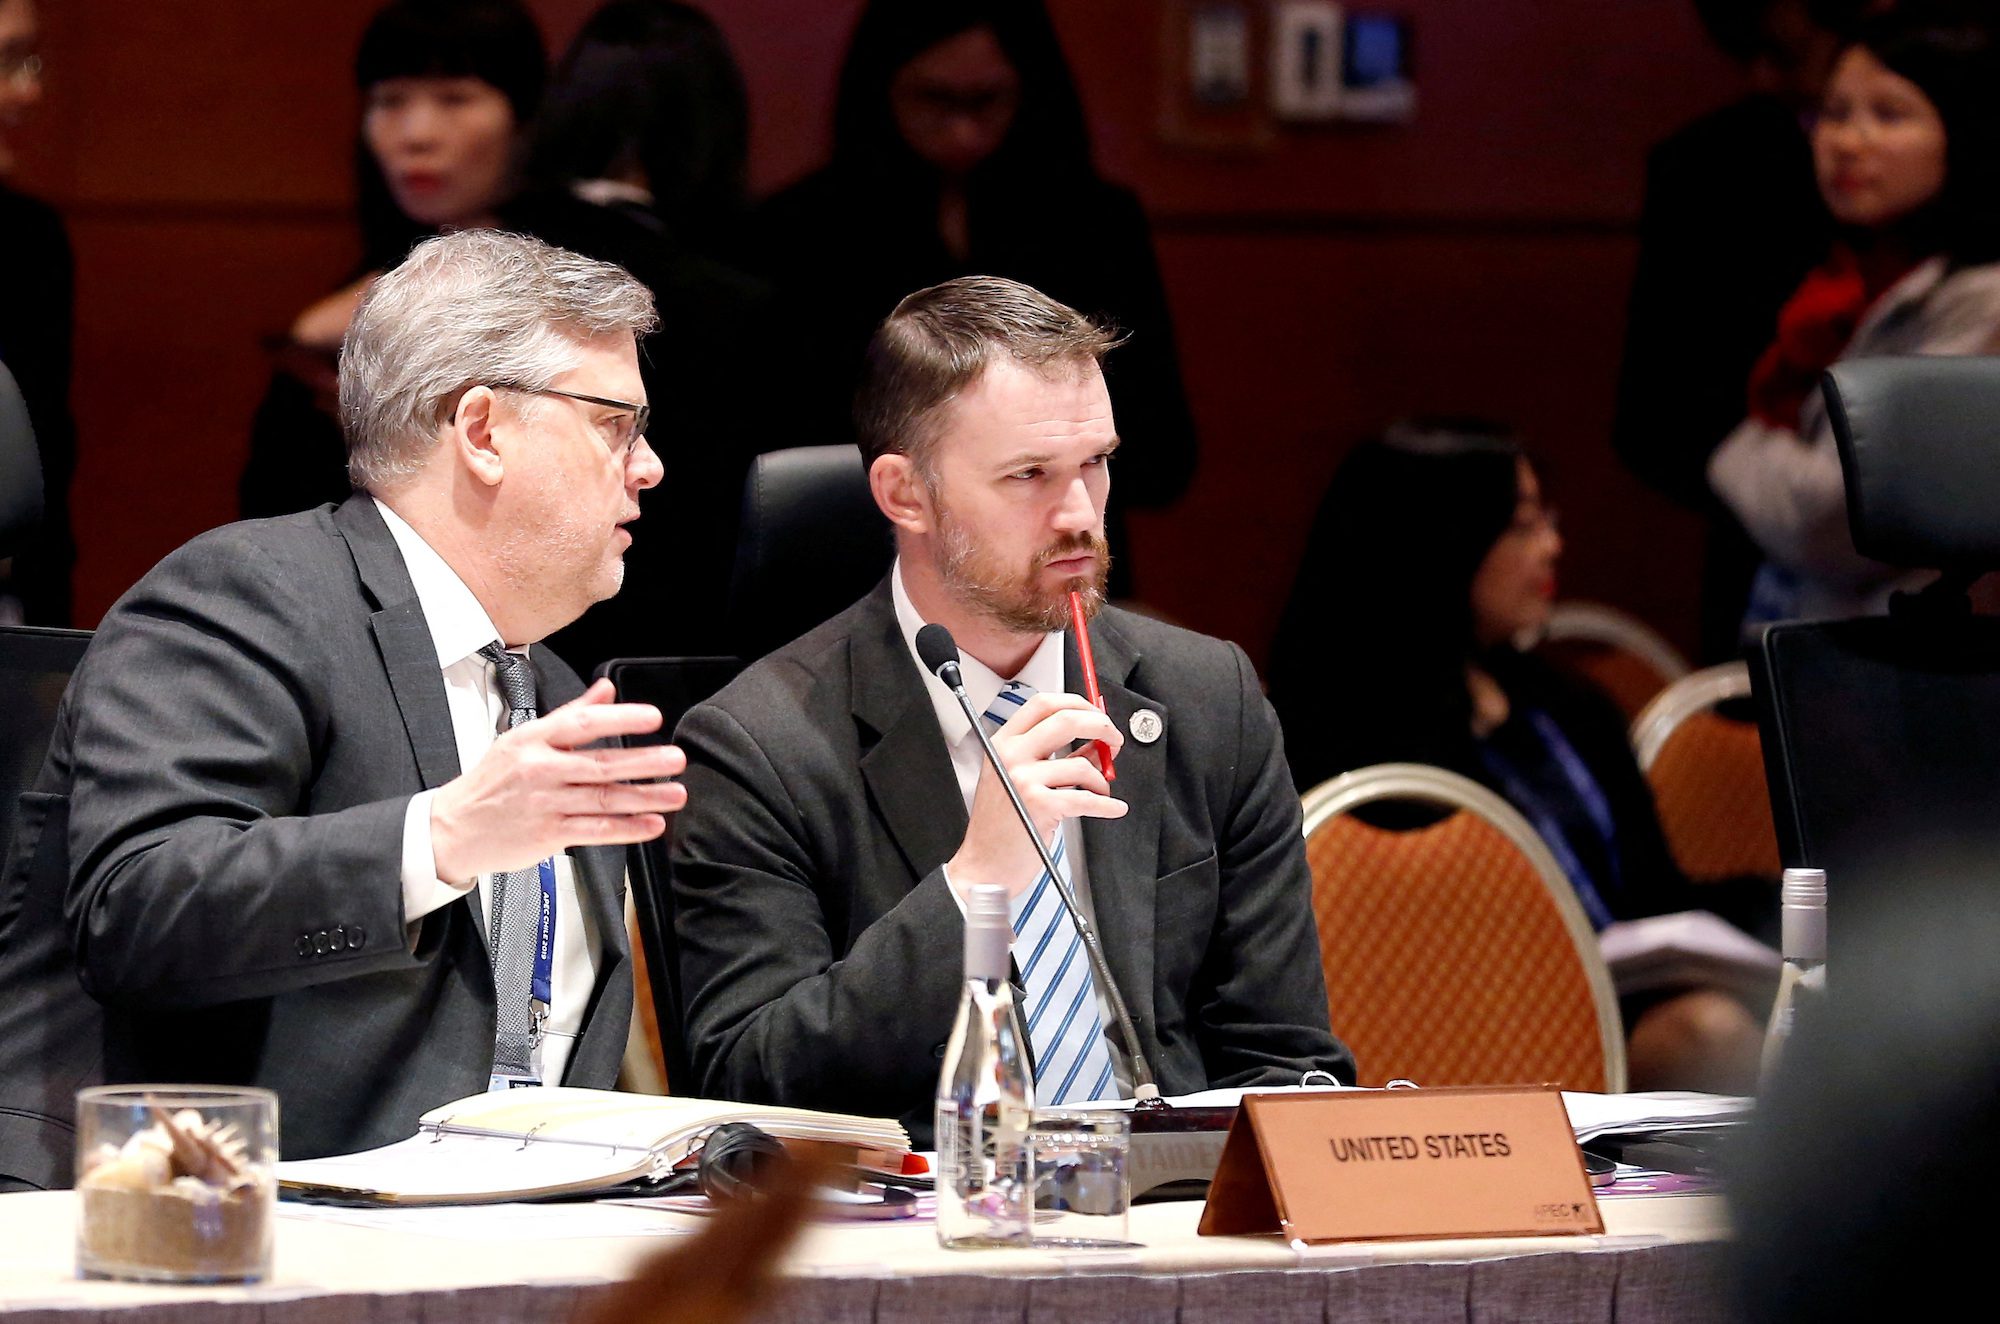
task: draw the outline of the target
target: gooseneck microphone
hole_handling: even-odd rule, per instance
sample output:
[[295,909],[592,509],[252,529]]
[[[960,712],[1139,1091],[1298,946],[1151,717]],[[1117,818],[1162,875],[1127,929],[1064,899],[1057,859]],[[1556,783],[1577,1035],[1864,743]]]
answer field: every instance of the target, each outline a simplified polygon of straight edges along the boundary
[[948,628],[929,623],[919,630],[915,642],[920,660],[952,691],[996,774],[1075,927],[1087,955],[1097,986],[1109,1002],[1130,1059],[1136,1105],[1143,1107],[1166,1107],[1145,1057],[1123,996],[1108,968],[1093,926],[1083,913],[1041,839],[1013,781],[997,755],[980,715],[975,711],[964,689],[958,650]]

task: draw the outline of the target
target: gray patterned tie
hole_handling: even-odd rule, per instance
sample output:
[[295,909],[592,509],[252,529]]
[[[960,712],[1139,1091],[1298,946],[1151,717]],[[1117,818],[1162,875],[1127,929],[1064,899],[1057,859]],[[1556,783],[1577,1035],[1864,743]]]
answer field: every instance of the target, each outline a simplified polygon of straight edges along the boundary
[[[539,866],[492,874],[489,886],[489,947],[494,973],[497,1018],[493,1070],[495,1075],[535,1077],[534,1050],[546,1008],[534,1004],[531,983],[539,926],[541,889]],[[504,649],[498,641],[480,648],[479,654],[493,664],[508,713],[502,729],[510,729],[537,718],[535,675],[526,657]]]

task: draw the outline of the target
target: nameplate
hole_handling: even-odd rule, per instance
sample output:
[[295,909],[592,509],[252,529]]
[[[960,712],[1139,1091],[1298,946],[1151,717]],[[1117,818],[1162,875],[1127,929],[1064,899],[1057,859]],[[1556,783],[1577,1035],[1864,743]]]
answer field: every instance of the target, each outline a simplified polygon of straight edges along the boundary
[[1551,1086],[1246,1095],[1229,1134],[1199,1225],[1201,1235],[1281,1232],[1293,1242],[1600,1233],[1603,1223],[1559,1091]]

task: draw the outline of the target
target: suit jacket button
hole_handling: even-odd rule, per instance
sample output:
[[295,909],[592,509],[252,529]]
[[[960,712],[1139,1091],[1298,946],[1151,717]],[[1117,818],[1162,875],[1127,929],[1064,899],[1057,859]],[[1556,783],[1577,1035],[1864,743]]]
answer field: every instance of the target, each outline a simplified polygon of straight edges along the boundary
[[934,1056],[941,1060],[945,1055],[947,1047],[947,1043],[938,1043],[934,1049]]
[[296,944],[296,950],[300,958],[310,958],[313,954],[313,945],[310,935],[301,935]]
[[346,935],[344,926],[336,926],[331,932],[331,949],[337,952],[345,946]]
[[346,943],[349,950],[358,950],[365,944],[365,930],[359,925],[350,927],[347,931]]
[[322,930],[314,936],[313,945],[316,954],[323,955],[329,950],[330,936],[326,931]]

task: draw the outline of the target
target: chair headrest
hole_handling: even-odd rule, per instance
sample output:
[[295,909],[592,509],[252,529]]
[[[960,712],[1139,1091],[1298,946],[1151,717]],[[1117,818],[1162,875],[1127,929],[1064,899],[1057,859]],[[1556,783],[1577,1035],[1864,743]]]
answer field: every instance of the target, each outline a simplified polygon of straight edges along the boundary
[[1856,548],[1866,556],[1893,564],[1918,567],[1984,569],[2000,566],[2000,379],[2000,358],[1911,356],[1856,360],[1835,365],[1824,377],[1822,387],[1845,478],[1850,528]]
[[731,585],[729,614],[732,645],[745,661],[753,660],[833,616],[867,593],[888,572],[894,553],[888,525],[875,504],[858,447],[848,444],[772,451],[757,456],[746,478],[737,555]]
[[42,478],[37,444],[24,401],[16,383],[4,364],[0,364],[0,558],[15,552],[24,536],[40,522],[44,510]]

